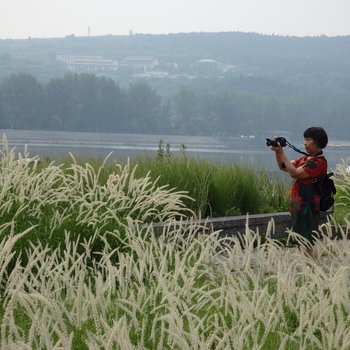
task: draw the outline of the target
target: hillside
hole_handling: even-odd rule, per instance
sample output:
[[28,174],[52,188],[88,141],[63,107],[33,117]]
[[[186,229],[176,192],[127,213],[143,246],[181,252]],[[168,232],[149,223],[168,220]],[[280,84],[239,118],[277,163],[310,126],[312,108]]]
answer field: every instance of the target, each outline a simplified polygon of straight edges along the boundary
[[[57,55],[78,55],[100,56],[120,62],[128,56],[149,56],[157,58],[160,64],[154,69],[182,77],[187,75],[196,76],[207,76],[205,68],[198,67],[197,61],[207,59],[216,61],[226,67],[226,76],[244,75],[258,77],[267,77],[298,85],[297,80],[308,78],[313,82],[328,79],[343,81],[350,78],[350,36],[338,37],[286,37],[251,33],[229,32],[220,33],[198,33],[155,35],[145,35],[82,37],[69,36],[64,38],[44,39],[9,40],[0,40],[0,78],[13,73],[30,73],[42,80],[48,80],[52,77],[62,75],[67,68],[55,59]],[[129,76],[120,70],[109,74],[115,78]]]
[[64,38],[13,40],[0,40],[0,127],[17,129],[22,128],[61,130],[128,132],[234,136],[256,134],[263,130],[287,130],[297,136],[308,124],[323,125],[333,138],[348,138],[350,101],[350,36],[334,37],[287,37],[235,32],[216,33],[191,33],[160,35],[147,35],[139,34],[124,36],[76,37],[72,35]]

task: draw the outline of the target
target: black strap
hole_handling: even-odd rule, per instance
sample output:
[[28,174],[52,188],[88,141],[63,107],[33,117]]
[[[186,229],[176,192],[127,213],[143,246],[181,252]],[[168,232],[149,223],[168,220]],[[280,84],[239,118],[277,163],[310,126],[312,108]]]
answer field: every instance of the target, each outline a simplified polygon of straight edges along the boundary
[[[307,153],[302,151],[290,143],[286,140],[286,145],[290,148],[291,148],[295,151],[309,157],[315,157],[315,158],[321,155],[323,155],[323,151],[322,150],[314,155],[311,155]],[[319,178],[317,177],[313,178],[312,179],[312,183],[316,184],[317,183],[323,182],[324,178],[324,177]],[[324,159],[326,163],[326,169],[327,167],[327,161],[324,157]],[[282,165],[282,168],[285,168],[284,162]],[[334,174],[332,173],[330,174],[328,174],[328,176],[332,176]]]
[[[323,182],[326,177],[330,177],[334,175],[334,173],[332,172],[328,173],[327,172],[325,176],[318,177],[314,177],[312,180],[312,183],[316,184],[319,183],[322,185]],[[316,157],[323,154],[322,150],[321,152],[317,153],[314,157]],[[328,163],[326,159],[326,158],[323,157],[323,158],[326,163],[326,170],[328,167]]]
[[315,155],[311,155],[303,151],[302,151],[296,147],[286,140],[286,144],[288,147],[293,149],[293,150],[297,152],[305,155],[308,156],[316,157],[320,155],[323,155],[323,151],[322,150],[316,154]]
[[303,151],[302,151],[296,147],[286,140],[286,145],[290,148],[291,148],[295,151],[299,153],[303,154],[307,156],[311,156],[309,154]]
[[[313,156],[303,151],[302,151],[293,145],[287,140],[285,140],[287,146],[295,151],[304,155],[307,156],[317,157],[318,156],[323,155],[323,151],[322,150]],[[281,165],[282,168],[286,168],[285,164],[283,162]],[[316,181],[314,182],[317,182],[317,177],[316,179],[315,177]],[[327,165],[327,161],[325,158],[326,163]]]

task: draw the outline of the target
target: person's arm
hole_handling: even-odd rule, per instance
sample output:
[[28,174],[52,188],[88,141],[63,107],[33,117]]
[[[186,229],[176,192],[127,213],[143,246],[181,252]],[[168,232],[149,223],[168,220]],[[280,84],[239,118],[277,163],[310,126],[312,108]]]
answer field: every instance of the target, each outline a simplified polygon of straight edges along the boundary
[[271,148],[275,151],[276,161],[278,166],[280,170],[287,172],[287,170],[282,156],[281,152],[276,151],[277,147],[273,147]]
[[289,173],[290,176],[294,178],[299,178],[301,179],[309,177],[309,176],[305,171],[303,167],[299,167],[297,168],[294,163],[294,162],[289,160],[284,152],[283,148],[280,145],[276,147],[272,145],[271,149],[276,152],[275,153],[276,157],[276,161],[280,169]]

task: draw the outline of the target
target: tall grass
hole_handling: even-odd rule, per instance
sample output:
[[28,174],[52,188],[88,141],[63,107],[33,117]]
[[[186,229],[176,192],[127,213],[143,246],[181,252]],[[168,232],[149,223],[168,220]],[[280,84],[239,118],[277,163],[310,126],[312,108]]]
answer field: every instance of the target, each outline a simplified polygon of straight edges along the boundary
[[252,169],[242,165],[226,165],[193,158],[172,156],[168,158],[154,159],[139,158],[134,161],[137,165],[137,173],[140,177],[149,172],[152,179],[158,179],[158,183],[163,185],[168,184],[172,188],[179,190],[187,191],[189,196],[195,201],[185,200],[186,206],[205,217],[218,217],[251,213],[261,213],[275,211],[288,211],[288,196],[289,189],[288,185],[270,176],[267,171]]
[[344,160],[336,166],[335,177],[335,181],[337,190],[336,199],[336,205],[335,216],[338,222],[344,223],[349,222],[350,216],[350,173],[349,169],[350,157],[349,159]]
[[[1,330],[1,349],[134,349],[348,349],[350,345],[350,322],[349,269],[350,243],[344,239],[339,242],[331,241],[327,236],[316,244],[324,257],[317,261],[310,260],[298,250],[284,250],[282,246],[270,239],[263,243],[258,235],[248,229],[238,245],[238,237],[221,241],[216,232],[200,234],[202,228],[198,225],[182,226],[171,232],[164,229],[163,234],[154,235],[152,225],[143,225],[130,218],[126,225],[127,252],[118,252],[105,245],[98,263],[92,266],[86,263],[91,249],[89,241],[83,245],[83,251],[79,251],[78,244],[68,234],[63,242],[64,256],[56,249],[48,249],[40,244],[32,245],[28,251],[29,261],[24,265],[17,261],[11,272],[2,277]],[[13,253],[16,235],[10,235],[0,243],[0,270],[6,272],[6,265]],[[331,233],[331,227],[326,225],[324,231]],[[112,257],[118,253],[117,265]],[[1,227],[1,235],[7,228]],[[28,238],[31,232],[23,232]]]
[[[316,261],[303,254],[303,250],[285,248],[273,238],[273,223],[269,226],[265,240],[247,227],[243,236],[220,238],[219,232],[210,232],[196,221],[184,222],[190,211],[183,206],[183,193],[159,187],[148,178],[138,178],[132,166],[120,166],[104,180],[90,164],[80,165],[73,160],[68,172],[52,163],[40,169],[37,157],[29,161],[8,149],[1,155],[0,232],[0,349],[281,349],[350,349],[350,343],[350,242],[346,239],[350,226],[342,227],[330,222],[322,226],[323,239],[315,242],[321,257]],[[17,243],[25,241],[25,259],[17,258]],[[157,220],[167,221],[162,232],[155,232],[153,223]],[[60,236],[56,245],[50,244],[44,237]],[[331,240],[335,225],[340,234],[340,240]],[[93,252],[98,253],[98,258],[90,259]],[[97,251],[94,243],[98,239],[100,243]]]
[[[135,173],[136,169],[131,167],[130,162],[124,165],[114,164],[113,170],[106,175],[103,162],[97,170],[89,163],[79,164],[72,154],[70,166],[56,165],[52,162],[44,165],[39,165],[39,157],[29,158],[28,153],[16,155],[14,151],[9,149],[5,141],[4,149],[0,156],[0,226],[11,222],[15,230],[23,231],[32,226],[31,241],[40,241],[43,245],[58,246],[63,240],[68,231],[76,241],[79,237],[87,241],[91,239],[98,252],[105,243],[101,237],[103,237],[116,247],[121,247],[124,239],[123,230],[127,218],[147,222],[166,221],[175,217],[179,218],[193,214],[185,206],[182,200],[187,198],[184,192],[171,190],[166,186],[160,186],[148,176],[136,177]],[[16,248],[20,251],[24,251],[28,246],[28,240],[21,239],[16,244]]]
[[[184,198],[184,204],[199,216],[206,217],[220,217],[234,215],[240,215],[281,211],[287,211],[289,207],[289,185],[273,176],[266,170],[253,169],[243,165],[218,163],[197,158],[184,156],[175,156],[170,153],[157,158],[145,156],[133,159],[129,162],[135,170],[135,177],[148,177],[153,181],[157,181],[157,185],[167,186],[178,191],[184,191],[188,194],[188,198]],[[78,164],[89,163],[96,171],[100,170],[100,179],[103,183],[114,170],[114,162],[106,162],[101,170],[103,159],[77,159]],[[64,163],[64,167],[69,168],[71,162],[67,159]]]

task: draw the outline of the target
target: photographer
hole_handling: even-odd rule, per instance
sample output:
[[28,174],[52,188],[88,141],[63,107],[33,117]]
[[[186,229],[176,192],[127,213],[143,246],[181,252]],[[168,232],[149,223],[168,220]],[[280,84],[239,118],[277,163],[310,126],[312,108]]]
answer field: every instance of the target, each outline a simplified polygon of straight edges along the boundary
[[316,258],[317,254],[314,245],[315,239],[313,235],[313,231],[318,229],[320,214],[320,196],[315,185],[315,178],[323,178],[327,173],[327,162],[321,149],[325,148],[328,142],[328,138],[324,129],[320,127],[310,127],[304,131],[304,145],[307,155],[292,161],[288,159],[281,145],[278,141],[270,147],[275,153],[277,163],[280,169],[289,173],[293,181],[290,196],[290,208],[292,223],[292,231],[297,233],[304,237],[309,243],[306,249],[310,257]]

